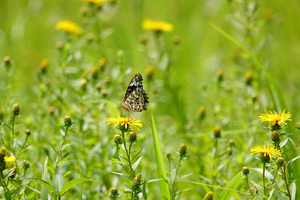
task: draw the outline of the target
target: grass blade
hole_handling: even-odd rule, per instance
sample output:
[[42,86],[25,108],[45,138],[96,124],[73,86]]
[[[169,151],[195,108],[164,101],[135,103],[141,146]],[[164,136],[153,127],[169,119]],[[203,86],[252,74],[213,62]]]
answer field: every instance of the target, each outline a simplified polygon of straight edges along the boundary
[[242,177],[241,173],[239,173],[232,179],[231,180],[227,185],[226,188],[233,189],[231,190],[227,190],[223,191],[223,192],[220,198],[218,199],[223,200],[229,200],[234,192],[233,190],[236,190],[238,186],[239,186],[243,179],[243,175]]
[[165,167],[163,155],[159,139],[158,134],[155,123],[154,118],[152,113],[152,130],[154,145],[156,158],[158,174],[159,178],[164,179],[164,180],[160,181],[160,186],[162,199],[170,199],[170,195],[168,183],[165,180],[167,180],[167,173]]
[[92,179],[84,178],[77,178],[79,179],[74,179],[70,181],[63,186],[60,191],[60,195],[63,196],[65,192],[75,185],[83,182],[89,181],[93,181]]
[[276,97],[277,95],[277,101],[279,101],[274,103],[279,103],[279,105],[277,105],[277,108],[281,108],[285,110],[286,106],[283,95],[281,94],[283,94],[278,86],[276,82],[273,78],[269,73],[265,67],[251,51],[245,46],[240,42],[234,38],[222,29],[213,23],[212,22],[208,22],[210,26],[211,26],[229,40],[243,50],[250,56],[253,61],[263,72],[273,87],[275,91]]
[[[46,157],[46,159],[44,163],[44,167],[42,177],[43,180],[47,182],[48,180],[48,168],[47,170],[48,157]],[[41,199],[44,200],[48,200],[48,190],[47,188],[43,186],[41,192]]]

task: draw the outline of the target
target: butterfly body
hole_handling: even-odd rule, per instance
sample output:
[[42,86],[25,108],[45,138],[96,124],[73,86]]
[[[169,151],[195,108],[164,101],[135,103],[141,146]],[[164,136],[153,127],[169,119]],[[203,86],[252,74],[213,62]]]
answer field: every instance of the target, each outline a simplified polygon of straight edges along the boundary
[[139,73],[137,73],[133,78],[129,84],[125,94],[124,101],[123,105],[122,106],[123,109],[128,112],[142,112],[143,110],[147,110],[147,105],[149,102],[149,98],[143,88],[142,82],[143,80],[142,75]]

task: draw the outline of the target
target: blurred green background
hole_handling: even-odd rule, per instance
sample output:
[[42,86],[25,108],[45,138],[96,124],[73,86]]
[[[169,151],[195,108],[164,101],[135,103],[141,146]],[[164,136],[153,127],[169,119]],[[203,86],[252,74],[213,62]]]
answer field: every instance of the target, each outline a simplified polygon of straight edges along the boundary
[[[169,22],[174,25],[174,32],[164,33],[164,41],[167,47],[173,50],[172,67],[167,76],[168,80],[158,71],[157,80],[158,94],[151,90],[151,85],[144,83],[150,98],[149,109],[157,119],[158,129],[161,135],[163,151],[174,151],[182,142],[186,142],[190,151],[189,165],[183,165],[183,172],[207,176],[211,162],[205,157],[213,147],[208,136],[214,126],[219,125],[229,132],[226,136],[234,138],[241,143],[237,145],[241,152],[237,157],[236,166],[231,166],[234,175],[247,163],[251,163],[250,158],[242,160],[245,155],[249,155],[250,144],[243,144],[243,130],[233,134],[229,131],[247,129],[251,137],[251,145],[260,145],[269,139],[268,135],[262,134],[264,130],[257,117],[266,109],[280,112],[284,109],[291,112],[293,121],[289,123],[290,131],[294,132],[293,140],[298,141],[298,134],[295,127],[300,118],[299,107],[300,41],[300,2],[295,0],[279,1],[258,1],[258,8],[254,6],[257,1],[183,0],[171,1],[147,0],[141,1],[135,0],[129,1],[117,0],[113,8],[106,15],[102,34],[109,34],[103,41],[104,51],[100,53],[93,49],[81,54],[86,56],[81,63],[82,67],[94,65],[100,57],[106,56],[110,68],[105,75],[111,77],[113,89],[108,87],[110,99],[120,104],[131,76],[122,74],[121,80],[114,78],[113,72],[118,62],[118,53],[124,52],[124,69],[131,68],[133,72],[139,72],[145,77],[145,68],[150,64],[158,68],[160,63],[149,63],[139,41],[139,36],[147,33],[140,27],[143,20],[147,18]],[[0,59],[10,55],[14,66],[14,75],[9,78],[10,85],[5,94],[0,94],[0,105],[2,110],[8,111],[13,103],[19,102],[24,118],[38,112],[35,103],[40,100],[34,90],[40,83],[37,77],[41,60],[45,58],[50,60],[48,75],[51,80],[59,70],[58,53],[55,46],[56,42],[64,40],[63,35],[55,30],[56,23],[62,20],[69,20],[75,22],[84,29],[82,39],[88,33],[85,28],[81,11],[84,2],[72,0],[28,0],[16,1],[2,0],[0,4]],[[262,71],[236,46],[212,27],[209,22],[215,24],[251,49],[257,56],[277,83],[285,100],[286,108],[280,107],[272,98],[272,87]],[[146,135],[142,137],[141,144],[152,150],[150,122],[145,122]],[[249,9],[257,9],[257,12],[248,26],[238,22]],[[150,163],[148,174],[155,171],[154,152],[148,152],[143,167]],[[254,82],[252,88],[244,87],[244,74],[252,70]],[[250,93],[257,92],[259,104],[252,107],[243,106],[250,100]],[[224,78],[224,87],[218,88],[216,82],[216,72],[222,70]],[[201,104],[206,106],[206,119],[200,123],[198,109]],[[191,200],[203,197],[206,191],[199,188],[193,190]],[[175,34],[181,37],[180,45],[172,46],[172,38]],[[134,116],[146,120],[151,118],[148,111]],[[297,178],[300,161],[295,161],[293,169]],[[75,90],[79,88],[80,73],[77,81],[70,84]],[[107,115],[103,114],[99,118],[104,126]],[[203,83],[207,83],[207,89],[203,91]],[[164,86],[169,84],[170,89],[168,92]],[[187,199],[189,195],[183,194],[182,199]],[[69,114],[66,108],[62,114]],[[192,180],[200,181],[198,176]],[[3,73],[0,78],[5,79]],[[183,182],[180,186],[187,186]],[[249,8],[244,7],[249,3]],[[247,36],[247,31],[252,33]],[[68,97],[71,103],[72,97]],[[231,93],[226,91],[232,89]],[[152,187],[157,189],[158,185]]]

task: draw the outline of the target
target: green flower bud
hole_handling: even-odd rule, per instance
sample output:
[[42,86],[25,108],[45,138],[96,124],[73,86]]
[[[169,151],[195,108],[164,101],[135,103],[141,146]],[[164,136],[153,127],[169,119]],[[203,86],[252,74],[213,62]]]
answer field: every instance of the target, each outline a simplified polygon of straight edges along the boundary
[[221,137],[221,130],[219,126],[215,126],[214,129],[214,136],[216,139]]
[[244,79],[245,77],[245,82],[247,85],[251,85],[253,80],[253,73],[250,71],[249,71],[245,74]]
[[115,135],[113,139],[115,144],[117,145],[122,144],[122,139],[121,135]]
[[116,198],[119,194],[118,189],[116,187],[112,187],[110,190],[110,197],[112,198]]
[[9,68],[11,65],[11,58],[9,56],[5,56],[3,60],[4,62],[5,67]]
[[166,152],[166,156],[169,160],[171,157],[171,152],[167,151],[169,152]]
[[17,172],[17,168],[15,167],[11,168],[9,171],[9,173],[12,173],[10,177],[8,178],[13,179],[14,179]]
[[30,169],[30,162],[26,160],[24,160],[23,163],[23,167],[26,171],[29,167]]
[[129,136],[129,140],[131,143],[136,141],[137,139],[137,134],[134,132],[130,132],[128,138]]
[[280,136],[278,132],[277,131],[273,131],[271,138],[273,142],[277,143],[280,142]]
[[19,115],[20,111],[20,108],[18,103],[15,103],[12,108],[12,112],[14,116]]
[[72,121],[70,116],[65,116],[64,118],[64,122],[65,126],[71,126],[72,125]]
[[198,110],[200,116],[200,120],[201,119],[205,118],[206,113],[206,109],[205,106],[201,105]]
[[148,39],[147,35],[141,35],[139,36],[139,40],[142,44],[146,44],[148,40]]
[[218,82],[222,82],[224,78],[223,75],[223,71],[222,70],[218,70],[216,73],[216,75]]
[[175,44],[180,44],[181,40],[180,36],[176,35],[175,34],[172,38],[172,42]]
[[97,79],[99,74],[99,70],[98,67],[95,66],[93,67],[91,72],[92,76],[93,79]]
[[278,166],[284,166],[285,164],[284,159],[282,157],[278,157],[276,161]]
[[30,129],[26,129],[25,133],[26,133],[27,136],[30,136],[31,132],[31,130]]
[[203,200],[213,200],[213,193],[214,192],[210,191],[204,196]]
[[96,86],[96,90],[97,88],[98,92],[100,92],[102,88],[102,84],[101,83],[97,83]]
[[234,139],[230,139],[229,141],[229,145],[230,147],[234,147],[235,145],[235,140]]
[[132,188],[135,189],[135,190],[139,188],[142,180],[141,181],[141,176],[139,175],[135,177],[132,182]]
[[182,143],[179,148],[179,153],[180,157],[185,157],[186,156],[187,146],[186,147],[185,143]]
[[246,177],[250,172],[250,171],[248,167],[244,167],[242,168],[242,172]]

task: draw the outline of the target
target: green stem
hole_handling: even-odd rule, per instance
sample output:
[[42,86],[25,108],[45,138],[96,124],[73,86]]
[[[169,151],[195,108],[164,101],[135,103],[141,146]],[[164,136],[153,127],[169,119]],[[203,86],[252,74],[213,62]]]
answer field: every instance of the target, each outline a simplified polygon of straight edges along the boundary
[[[122,131],[122,135],[124,142],[124,146],[126,154],[128,159],[128,163],[131,170],[133,173],[133,171],[130,158],[130,151],[129,153],[127,147],[126,143],[124,131]],[[130,149],[131,147],[132,142],[130,145]]]
[[[118,144],[116,147],[116,152],[117,158],[121,163],[121,160],[118,153]],[[120,163],[120,164],[124,170],[128,173],[127,169],[123,166],[124,165]]]
[[269,189],[269,193],[268,191],[269,194],[271,190],[274,183],[275,183],[276,177],[277,175],[279,170],[279,166],[278,166],[274,176],[274,178]]
[[248,175],[246,175],[246,182],[249,190],[252,196],[255,197],[255,196],[251,190],[250,187]]
[[284,169],[283,171],[281,167],[281,170],[283,174],[284,179],[288,194],[290,200],[291,200],[291,194],[289,189],[289,185],[287,179],[286,168],[285,164],[284,167],[283,165]]
[[265,193],[265,167],[266,163],[264,161],[263,164],[263,183],[264,195]]
[[180,165],[182,158],[180,157],[177,167],[176,171],[172,185],[171,196],[171,200],[175,199],[174,191],[176,179],[177,176],[179,171]]
[[0,181],[1,187],[2,185],[5,192],[7,188],[7,184],[6,186],[5,181],[3,181],[3,172],[1,169],[0,176]]
[[17,159],[20,155],[23,149],[26,144],[28,139],[28,135],[26,135],[26,138],[24,143],[20,149],[18,154],[16,158]]
[[[217,151],[218,149],[217,150],[218,144],[218,138],[216,138],[215,145],[215,149],[213,161],[213,172],[215,170],[216,166]],[[213,176],[212,185],[214,185],[215,179]],[[213,186],[211,190],[212,190],[213,192],[214,188]]]

